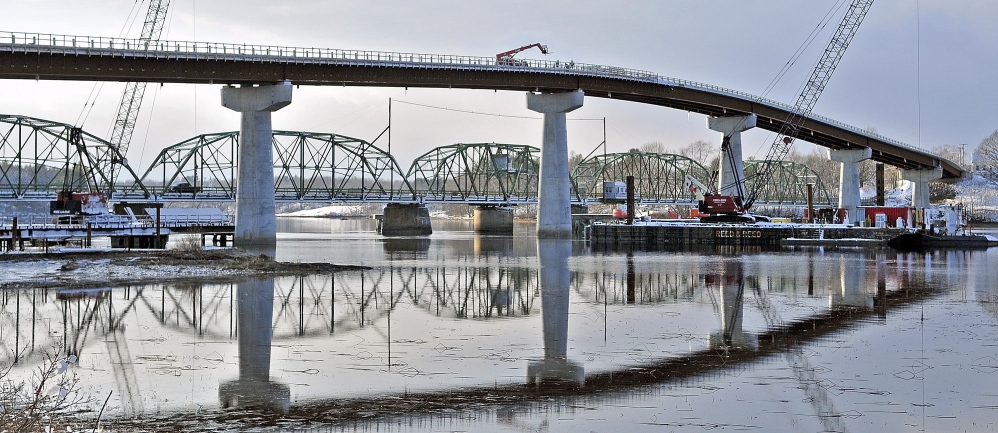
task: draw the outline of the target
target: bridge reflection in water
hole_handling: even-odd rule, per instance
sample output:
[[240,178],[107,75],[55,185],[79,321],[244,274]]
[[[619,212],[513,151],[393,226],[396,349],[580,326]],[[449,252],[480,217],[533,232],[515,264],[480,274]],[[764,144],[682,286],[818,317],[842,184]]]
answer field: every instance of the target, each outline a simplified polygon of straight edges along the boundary
[[[982,260],[981,253],[901,254],[880,250],[826,252],[819,250],[747,255],[681,254],[573,255],[573,241],[538,241],[536,257],[517,257],[500,241],[490,248],[436,262],[395,257],[388,265],[365,271],[215,284],[155,284],[79,292],[60,290],[2,291],[4,362],[17,362],[16,374],[40,363],[45,352],[57,346],[80,356],[81,383],[96,396],[115,389],[111,413],[156,417],[195,405],[210,408],[219,405],[280,412],[292,418],[337,407],[368,407],[385,393],[409,396],[414,412],[458,395],[473,400],[484,393],[510,403],[578,393],[582,395],[722,373],[736,365],[783,352],[826,428],[836,429],[833,398],[818,385],[822,380],[798,345],[871,320],[884,322],[892,310],[940,294],[933,287],[964,287],[991,294],[994,278],[970,278],[960,272],[936,272],[935,268],[965,269]],[[403,248],[385,243],[391,254],[421,254],[421,246]],[[390,410],[368,409],[377,416],[389,416]]]

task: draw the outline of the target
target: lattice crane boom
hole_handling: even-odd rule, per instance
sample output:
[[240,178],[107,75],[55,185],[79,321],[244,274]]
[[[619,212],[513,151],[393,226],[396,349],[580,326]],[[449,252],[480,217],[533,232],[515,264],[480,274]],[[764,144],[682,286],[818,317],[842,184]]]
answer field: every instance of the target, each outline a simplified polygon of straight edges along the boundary
[[[767,161],[779,161],[784,159],[789,152],[804,122],[811,112],[867,13],[875,0],[853,0],[827,45],[821,57],[815,66],[809,79],[795,104],[793,109],[779,131],[765,159]],[[767,184],[774,170],[768,165],[761,168],[761,173],[757,173],[756,187],[750,192],[743,206],[747,211],[753,204],[762,188]]]
[[[111,145],[118,150],[119,154],[123,156],[126,154],[140,109],[147,82],[128,82],[122,95],[110,141]],[[141,34],[139,40],[147,43],[159,40],[162,31],[169,6],[170,0],[150,0],[149,8],[146,15]],[[119,166],[124,164],[123,161],[110,161],[110,174],[112,185],[108,185],[110,191],[113,187],[113,183],[117,177]]]

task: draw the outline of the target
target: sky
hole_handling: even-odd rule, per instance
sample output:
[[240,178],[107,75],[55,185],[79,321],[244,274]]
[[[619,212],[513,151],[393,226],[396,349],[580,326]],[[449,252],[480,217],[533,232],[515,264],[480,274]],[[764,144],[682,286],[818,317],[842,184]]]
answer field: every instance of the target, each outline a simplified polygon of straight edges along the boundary
[[[849,0],[624,0],[614,1],[574,0],[508,1],[296,0],[172,0],[162,39],[478,56],[488,56],[534,42],[550,46],[546,57],[534,48],[517,56],[598,64],[650,71],[666,76],[716,85],[793,104],[839,20]],[[816,105],[813,112],[925,149],[965,144],[968,162],[973,149],[998,127],[998,2],[991,0],[879,0],[875,2]],[[467,90],[342,87],[295,87],[291,105],[273,114],[274,129],[334,133],[372,141],[388,126],[390,98],[392,152],[403,167],[435,146],[490,142],[541,145],[541,123],[538,114],[527,110],[524,92]],[[622,152],[655,141],[674,151],[698,139],[720,144],[719,134],[708,130],[703,115],[655,106],[586,97],[583,107],[569,114],[569,151],[586,155],[600,147],[605,135],[607,152]],[[161,149],[199,134],[238,130],[239,114],[220,106],[220,85],[150,84],[127,156],[132,166],[143,172]],[[109,138],[124,83],[0,80],[0,113],[29,116],[77,125],[97,136]],[[134,0],[23,0],[4,4],[0,30],[71,35],[138,37],[148,3]],[[759,129],[743,134],[744,157],[763,158],[774,135]],[[805,50],[768,92],[770,86],[800,47]],[[797,151],[811,153],[816,146],[798,142]],[[834,15],[824,28],[819,27],[830,10]],[[805,44],[814,30],[819,32],[812,43]]]

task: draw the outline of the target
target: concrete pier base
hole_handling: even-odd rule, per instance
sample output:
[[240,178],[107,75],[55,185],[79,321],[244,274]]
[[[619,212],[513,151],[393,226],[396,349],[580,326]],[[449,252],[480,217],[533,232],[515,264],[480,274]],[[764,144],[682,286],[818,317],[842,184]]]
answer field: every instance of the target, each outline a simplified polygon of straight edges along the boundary
[[708,129],[723,133],[720,158],[720,169],[717,190],[720,195],[741,196],[746,192],[741,139],[740,133],[755,127],[757,118],[755,114],[743,116],[707,118]]
[[577,90],[572,92],[539,94],[527,93],[527,106],[530,110],[543,113],[544,120],[538,203],[537,234],[538,238],[572,238],[571,197],[571,186],[569,174],[567,143],[566,113],[579,108],[583,105],[583,90]]
[[483,234],[513,234],[513,209],[509,207],[481,206],[474,209],[474,229],[476,233]]
[[858,224],[862,219],[858,211],[861,204],[860,186],[860,175],[859,162],[872,157],[872,149],[868,148],[852,149],[828,150],[829,159],[840,162],[840,183],[838,203],[838,208],[846,211],[846,220],[842,223],[853,224]]
[[279,84],[235,87],[227,86],[222,88],[222,106],[242,113],[239,141],[236,204],[236,218],[234,242],[237,246],[276,244],[276,208],[274,194],[273,154],[271,113],[290,104],[292,89],[290,81]]
[[912,194],[912,207],[918,209],[924,209],[931,206],[928,185],[929,181],[942,179],[942,168],[922,170],[902,170],[902,178],[913,183]]
[[381,234],[385,236],[423,236],[432,234],[431,221],[428,210],[425,205],[416,203],[407,204],[393,203],[386,204],[382,221]]

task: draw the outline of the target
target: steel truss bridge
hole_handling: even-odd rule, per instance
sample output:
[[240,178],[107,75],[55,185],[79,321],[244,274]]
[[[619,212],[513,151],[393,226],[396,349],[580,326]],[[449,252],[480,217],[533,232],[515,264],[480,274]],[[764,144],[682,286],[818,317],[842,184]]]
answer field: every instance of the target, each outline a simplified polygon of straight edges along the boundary
[[[406,172],[389,153],[364,140],[328,133],[275,131],[273,135],[276,200],[286,201],[359,203],[385,202],[462,203],[482,205],[536,204],[539,181],[539,149],[528,145],[491,143],[454,144],[438,147],[416,158]],[[0,116],[0,200],[50,201],[60,191],[96,191],[105,193],[111,201],[227,201],[235,199],[239,132],[203,134],[163,149],[140,177],[108,142],[66,124],[21,116]],[[685,185],[687,174],[705,183],[711,182],[709,170],[695,161],[680,155],[632,152],[594,155],[581,162],[572,173],[573,202],[586,204],[603,202],[603,182],[623,180],[634,175],[639,204],[695,205],[695,197]],[[758,203],[776,205],[803,205],[806,199],[804,185],[809,182],[817,184],[816,203],[831,204],[831,198],[818,175],[806,167],[788,162],[771,162],[779,165],[772,186],[764,189]],[[112,185],[106,169],[113,159],[120,162],[132,179]],[[762,162],[746,163],[746,173],[751,187],[753,168]],[[187,183],[183,190],[172,186]]]

